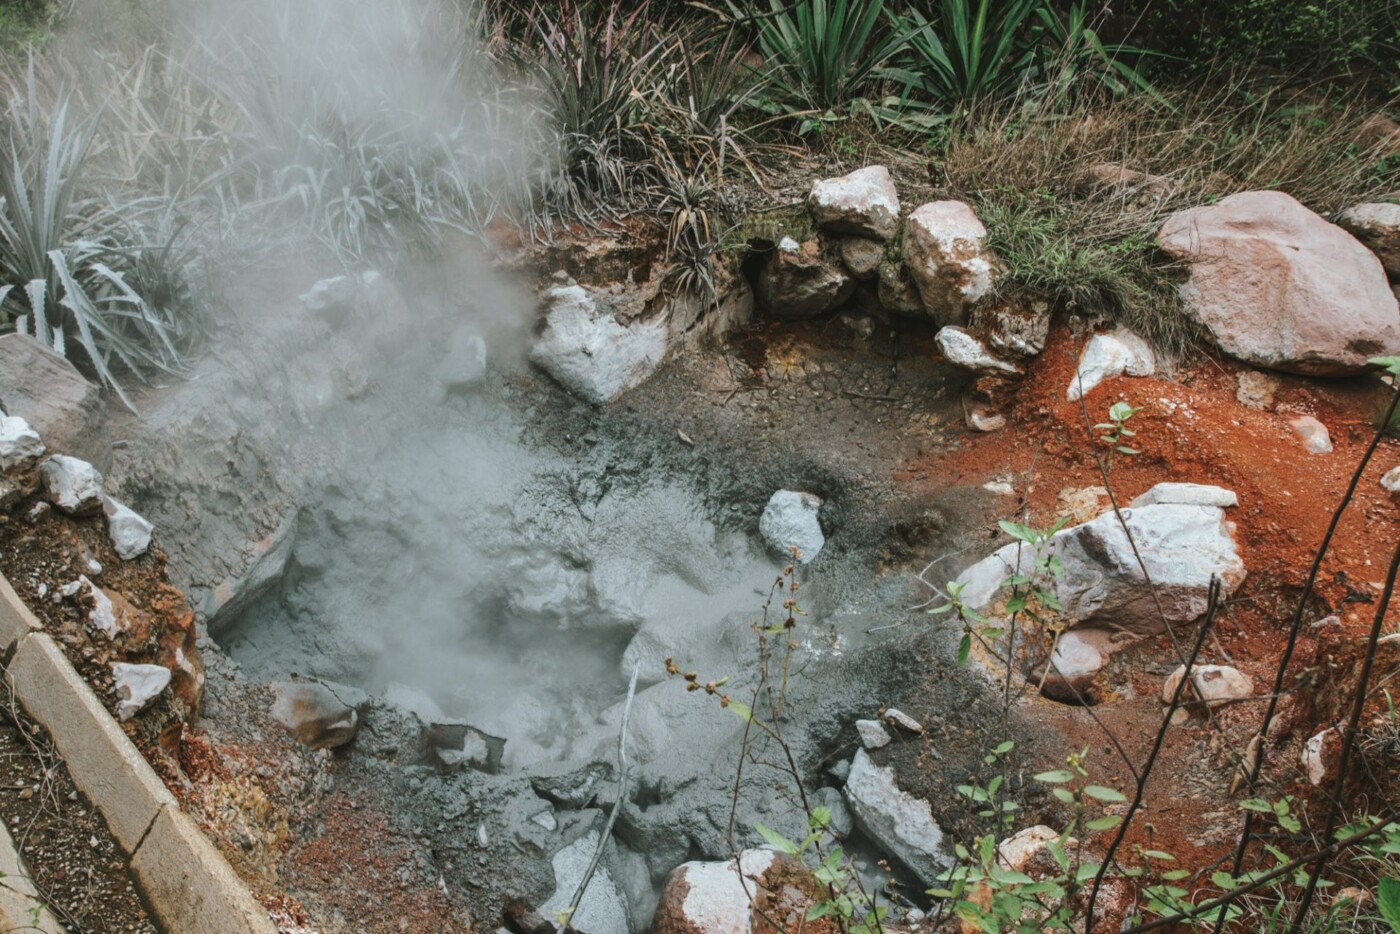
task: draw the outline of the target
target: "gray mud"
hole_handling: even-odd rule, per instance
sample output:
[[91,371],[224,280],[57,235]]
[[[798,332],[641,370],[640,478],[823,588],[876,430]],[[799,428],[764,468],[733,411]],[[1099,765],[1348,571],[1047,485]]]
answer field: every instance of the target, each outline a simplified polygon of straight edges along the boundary
[[[951,490],[937,502],[912,501],[895,493],[881,472],[915,441],[886,425],[948,407],[939,373],[865,346],[838,371],[851,385],[708,386],[720,354],[675,360],[646,386],[604,411],[587,407],[517,364],[524,334],[475,308],[380,301],[339,321],[284,325],[296,287],[267,283],[264,318],[240,323],[235,349],[203,363],[196,379],[148,396],[144,421],[131,423],[112,478],[157,524],[175,577],[206,607],[215,605],[218,584],[244,574],[255,542],[296,515],[286,572],[210,633],[209,728],[237,734],[245,684],[304,674],[359,686],[378,696],[354,745],[337,760],[336,785],[380,798],[424,843],[425,879],[465,898],[479,917],[513,893],[543,902],[555,889],[551,859],[597,828],[619,792],[613,765],[628,672],[641,673],[627,740],[635,766],[606,864],[628,918],[580,915],[574,922],[593,933],[646,928],[664,875],[687,858],[723,858],[751,839],[755,819],[797,836],[806,819],[793,794],[769,769],[751,769],[735,803],[734,774],[744,723],[710,699],[664,676],[665,657],[709,677],[731,676],[736,698],[752,688],[756,657],[752,627],[781,564],[757,542],[757,519],[771,491],[785,486],[822,495],[829,545],[807,570],[787,736],[808,778],[821,785],[826,767],[854,751],[850,722],[898,699],[951,653],[909,623],[926,618],[908,609],[921,598],[906,573],[882,574],[884,562],[962,545],[984,502],[972,491]],[[445,771],[426,764],[419,726],[401,699],[417,692],[450,716],[506,740],[503,772]],[[430,375],[447,340],[421,340],[459,326],[490,334],[492,376],[477,390],[445,395]],[[952,720],[984,687],[973,677],[949,677],[943,689]]]

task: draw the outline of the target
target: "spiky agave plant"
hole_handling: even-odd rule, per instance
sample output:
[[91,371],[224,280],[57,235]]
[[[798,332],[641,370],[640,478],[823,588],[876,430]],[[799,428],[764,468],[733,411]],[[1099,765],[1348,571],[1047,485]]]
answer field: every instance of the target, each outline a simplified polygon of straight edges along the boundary
[[117,375],[123,371],[142,379],[154,372],[176,370],[181,359],[177,346],[182,329],[178,308],[154,308],[132,287],[127,277],[137,251],[123,249],[119,237],[122,220],[118,211],[94,193],[83,168],[98,127],[97,116],[75,117],[70,92],[57,93],[48,114],[31,67],[25,91],[12,94],[4,115],[0,157],[0,315],[6,323],[66,356],[77,350],[101,384],[114,390],[128,406],[132,405]]
[[[794,111],[810,108],[819,111],[837,111],[866,95],[879,68],[903,49],[908,34],[888,28],[885,0],[769,0],[767,9],[751,17],[761,51],[769,67],[769,76],[776,95],[775,106]],[[738,20],[750,19],[743,6],[730,0],[730,10]]]

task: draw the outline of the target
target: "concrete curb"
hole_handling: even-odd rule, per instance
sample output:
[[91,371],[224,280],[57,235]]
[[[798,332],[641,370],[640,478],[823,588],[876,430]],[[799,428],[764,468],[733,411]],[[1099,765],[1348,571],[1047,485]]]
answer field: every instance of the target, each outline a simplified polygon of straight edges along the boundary
[[159,927],[173,934],[196,931],[218,934],[276,934],[272,922],[223,857],[188,816],[180,812],[178,803],[90,688],[4,578],[0,574],[0,655],[9,657],[4,676],[27,713],[48,731],[74,782],[100,812],[118,843],[131,856],[131,869]]

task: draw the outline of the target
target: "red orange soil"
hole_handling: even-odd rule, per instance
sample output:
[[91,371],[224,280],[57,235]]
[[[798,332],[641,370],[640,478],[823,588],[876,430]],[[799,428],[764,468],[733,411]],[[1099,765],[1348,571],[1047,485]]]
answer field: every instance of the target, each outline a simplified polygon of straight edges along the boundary
[[[1092,440],[1089,424],[1105,421],[1109,405],[1121,400],[1143,409],[1132,419],[1138,456],[1117,456],[1107,478],[1120,506],[1163,480],[1221,485],[1238,493],[1240,505],[1228,512],[1249,577],[1227,603],[1201,661],[1234,665],[1254,677],[1256,699],[1217,710],[1213,730],[1198,716],[1185,726],[1171,729],[1149,788],[1146,811],[1135,819],[1128,841],[1174,852],[1187,869],[1212,868],[1235,844],[1243,795],[1228,795],[1234,762],[1258,727],[1290,620],[1315,551],[1367,445],[1388,395],[1376,377],[1329,381],[1282,376],[1272,411],[1252,410],[1236,400],[1238,365],[1209,359],[1181,369],[1174,378],[1111,379],[1089,392],[1084,406],[1066,398],[1081,342],[1059,327],[1007,410],[1009,426],[996,433],[972,436],[954,450],[931,450],[898,466],[892,479],[913,490],[1005,479],[1019,495],[1003,497],[1006,518],[1013,515],[1023,497],[1031,525],[1046,527],[1055,521],[1060,490],[1103,485],[1094,457],[1106,450]],[[1335,612],[1345,628],[1324,641],[1307,625],[1287,681],[1260,795],[1309,794],[1297,760],[1301,743],[1337,714],[1353,683],[1358,642],[1369,629],[1400,526],[1400,509],[1377,479],[1400,461],[1400,442],[1390,438],[1382,442],[1338,528],[1303,622],[1308,625]],[[1177,663],[1170,641],[1165,636],[1115,655],[1106,673],[1108,697],[1091,711],[1116,735],[1135,764],[1144,761],[1163,711],[1157,699],[1164,677]],[[1022,707],[1032,719],[1064,736],[1063,753],[1088,748],[1093,780],[1131,792],[1134,779],[1087,709],[1063,706],[1033,696]],[[1329,427],[1335,450],[1331,455],[1308,454],[1287,423],[1294,414],[1313,414]],[[1396,762],[1367,762],[1369,768],[1393,780]],[[1384,632],[1400,630],[1400,604],[1388,611]],[[1396,674],[1395,658],[1387,654],[1375,683]]]

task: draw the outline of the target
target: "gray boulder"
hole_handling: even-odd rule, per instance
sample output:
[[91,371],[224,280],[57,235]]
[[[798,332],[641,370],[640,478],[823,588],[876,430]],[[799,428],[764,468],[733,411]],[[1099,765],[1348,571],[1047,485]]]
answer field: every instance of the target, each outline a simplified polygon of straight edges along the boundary
[[1354,236],[1377,256],[1388,274],[1393,278],[1400,279],[1400,203],[1368,203],[1355,206],[1343,212],[1338,218],[1338,224]]
[[838,248],[841,259],[846,268],[857,278],[862,280],[871,279],[877,275],[885,252],[885,245],[878,241],[860,237],[845,237],[839,241]]
[[929,803],[906,793],[898,787],[893,768],[877,766],[863,748],[856,752],[844,790],[856,823],[875,843],[905,866],[925,885],[935,885],[939,875],[952,865],[953,859],[943,846],[943,832],[934,819]]
[[104,472],[110,465],[111,452],[107,424],[107,407],[98,387],[86,380],[68,360],[26,335],[8,334],[0,337],[0,405],[8,415],[22,417],[41,438],[49,451],[71,455],[88,461]]
[[780,489],[772,495],[760,519],[760,533],[769,548],[781,555],[790,556],[792,547],[798,550],[800,563],[806,564],[815,559],[824,546],[825,540],[818,518],[823,500],[813,494]]
[[818,240],[811,240],[801,243],[785,236],[770,254],[759,273],[756,285],[756,294],[760,304],[772,318],[787,320],[816,317],[841,305],[852,295],[856,287],[856,280],[848,273],[839,256],[824,248]]
[[1189,265],[1189,277],[1179,290],[1186,307],[1204,325],[1224,352],[1255,365],[1306,375],[1339,376],[1362,372],[1370,356],[1400,352],[1400,309],[1378,257],[1340,227],[1332,225],[1281,191],[1255,191],[1232,195],[1215,204],[1172,214],[1158,233],[1158,244],[1168,255]]
[[[576,912],[569,920],[570,927],[593,934],[628,934],[629,930],[626,900],[606,865],[600,865],[592,877]],[[588,868],[599,841],[598,831],[590,831],[555,853],[551,861],[556,887],[552,895],[540,906],[540,913],[546,918],[551,918],[558,912],[567,909]]]
[[209,632],[214,633],[236,619],[260,597],[271,590],[281,580],[294,546],[299,515],[294,508],[284,515],[275,529],[262,538],[249,544],[245,550],[246,563],[242,572],[228,578],[211,589],[207,594],[201,605]]
[[922,205],[907,218],[904,235],[904,261],[918,289],[926,315],[941,325],[964,323],[970,310],[991,292],[994,268],[991,255],[986,248],[987,231],[970,207],[959,201],[939,201]]
[[667,329],[663,321],[635,321],[625,325],[619,322],[608,308],[601,306],[594,294],[577,285],[553,287],[545,296],[548,306],[545,330],[530,352],[529,359],[572,393],[595,405],[603,405],[648,379],[662,363],[667,351]]
[[855,171],[841,177],[816,181],[813,185],[808,200],[809,207],[818,225],[831,231],[887,241],[897,233],[900,208],[898,194],[888,169],[881,165],[873,165]]
[[[1243,581],[1246,572],[1221,508],[1216,506],[1166,503],[1123,509],[1123,518],[1156,590],[1167,624],[1192,622],[1205,613],[1211,576],[1219,576],[1225,598]],[[1059,531],[1047,546],[1065,568],[1063,578],[1051,583],[1069,624],[1148,635],[1163,631],[1152,593],[1118,517],[1111,510],[1088,522]],[[1002,583],[1011,574],[1033,574],[1034,553],[1030,547],[1014,541],[962,573],[957,580],[965,585],[960,599],[977,610],[991,612],[1003,594]]]
[[46,499],[65,513],[76,516],[91,514],[102,508],[102,475],[88,462],[64,455],[52,455],[40,466],[40,477]]

